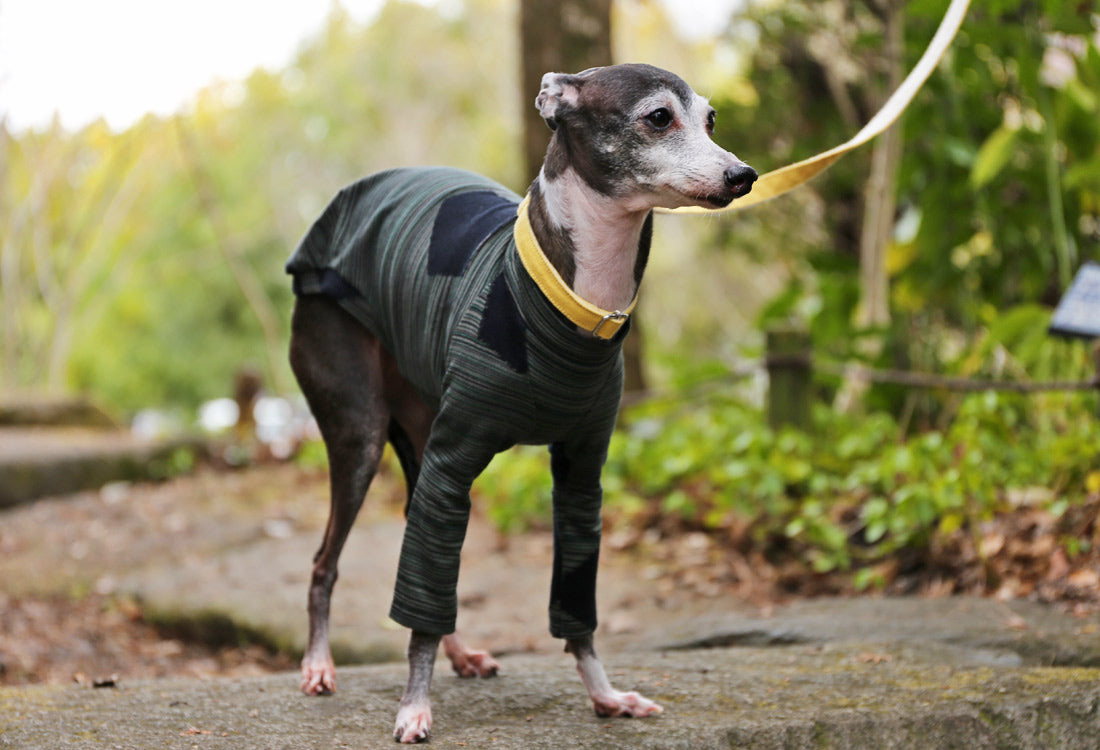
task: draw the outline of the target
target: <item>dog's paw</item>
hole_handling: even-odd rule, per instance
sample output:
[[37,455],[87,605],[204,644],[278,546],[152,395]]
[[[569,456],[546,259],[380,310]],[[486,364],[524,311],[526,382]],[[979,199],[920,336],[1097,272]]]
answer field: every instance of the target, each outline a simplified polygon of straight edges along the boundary
[[429,741],[430,736],[430,729],[432,720],[430,706],[419,704],[402,705],[399,710],[396,721],[394,733],[395,741],[405,744],[412,744]]
[[301,689],[305,694],[313,696],[328,695],[334,693],[336,688],[335,673],[335,667],[331,658],[314,660],[304,659],[302,663],[302,672]]
[[485,678],[495,676],[500,668],[499,664],[488,652],[468,648],[455,632],[443,637],[442,642],[446,654],[456,674],[463,678],[480,677]]
[[630,717],[639,718],[662,713],[663,709],[659,704],[646,698],[635,692],[621,692],[612,690],[608,693],[593,697],[594,708],[597,715],[604,717]]
[[449,655],[451,659],[452,667],[458,676],[464,678],[480,677],[486,678],[495,676],[500,668],[499,664],[488,652],[468,650],[462,653]]

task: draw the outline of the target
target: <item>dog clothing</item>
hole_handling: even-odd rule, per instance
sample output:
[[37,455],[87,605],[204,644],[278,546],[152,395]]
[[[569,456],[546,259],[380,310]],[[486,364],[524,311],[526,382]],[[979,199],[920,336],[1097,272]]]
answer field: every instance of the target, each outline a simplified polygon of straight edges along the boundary
[[322,294],[335,300],[369,330],[395,359],[401,372],[436,414],[410,502],[390,617],[402,625],[425,633],[450,634],[455,629],[459,559],[469,517],[471,485],[495,454],[516,444],[549,444],[553,485],[554,558],[549,609],[551,634],[563,639],[589,635],[596,627],[595,583],[600,539],[602,494],[600,478],[623,387],[621,344],[627,325],[605,339],[581,332],[540,289],[520,258],[515,237],[528,248],[534,239],[524,217],[517,223],[518,195],[477,174],[449,168],[394,169],[365,178],[340,192],[307,233],[286,264],[297,295]]

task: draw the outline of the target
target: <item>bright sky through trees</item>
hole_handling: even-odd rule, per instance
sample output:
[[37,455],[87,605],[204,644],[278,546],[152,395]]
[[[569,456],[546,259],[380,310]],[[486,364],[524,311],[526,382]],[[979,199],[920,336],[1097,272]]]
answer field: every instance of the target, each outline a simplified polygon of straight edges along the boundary
[[[6,117],[9,130],[48,125],[57,111],[65,128],[78,128],[102,116],[114,129],[126,128],[148,111],[163,115],[177,111],[199,89],[217,80],[238,81],[260,66],[274,69],[286,64],[303,38],[317,31],[333,5],[328,2],[275,0],[197,0],[184,5],[157,0],[0,0],[0,117]],[[685,35],[698,37],[717,30],[741,0],[662,0]],[[343,6],[356,21],[365,21],[377,12],[384,0],[331,0]],[[427,4],[451,0],[421,0]]]

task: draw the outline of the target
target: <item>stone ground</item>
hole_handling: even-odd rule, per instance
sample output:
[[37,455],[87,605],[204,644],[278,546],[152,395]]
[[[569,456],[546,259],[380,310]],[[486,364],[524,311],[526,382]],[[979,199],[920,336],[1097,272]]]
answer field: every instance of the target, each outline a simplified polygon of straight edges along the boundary
[[[626,651],[607,660],[613,679],[657,698],[666,707],[663,715],[642,720],[610,720],[596,718],[582,697],[567,656],[504,656],[502,675],[492,680],[462,680],[440,673],[433,690],[434,747],[552,748],[987,748],[1096,748],[1100,730],[1100,668],[1010,666],[1011,652],[976,652],[966,645],[921,642],[845,642],[679,651]],[[392,721],[404,680],[404,667],[394,664],[345,669],[337,695],[311,699],[298,693],[295,674],[235,679],[136,682],[112,688],[38,687],[0,689],[0,748],[233,748],[237,750],[288,748],[392,747]]]
[[[648,720],[601,720],[592,715],[570,661],[546,633],[545,610],[551,549],[545,532],[502,539],[475,513],[465,550],[460,589],[460,629],[469,642],[503,655],[498,679],[469,682],[437,670],[433,745],[448,747],[835,747],[1100,748],[1100,616],[1073,616],[1034,603],[971,598],[919,599],[819,599],[763,607],[713,585],[672,586],[666,557],[659,563],[641,552],[604,551],[600,582],[601,629],[597,639],[615,685],[644,692],[664,703],[665,714]],[[233,473],[205,472],[157,485],[121,484],[5,510],[0,518],[0,587],[7,597],[88,593],[134,600],[147,615],[206,638],[247,637],[291,651],[305,644],[305,584],[327,511],[323,477],[280,465]],[[102,688],[64,684],[0,688],[0,748],[85,747],[156,748],[308,748],[393,746],[388,735],[405,674],[400,659],[407,633],[385,620],[400,541],[399,484],[383,476],[349,541],[334,602],[334,639],[339,660],[364,665],[340,669],[337,695],[313,700],[299,694],[294,672],[233,678],[142,680],[123,675]],[[703,540],[688,538],[678,564],[704,567],[715,551]]]

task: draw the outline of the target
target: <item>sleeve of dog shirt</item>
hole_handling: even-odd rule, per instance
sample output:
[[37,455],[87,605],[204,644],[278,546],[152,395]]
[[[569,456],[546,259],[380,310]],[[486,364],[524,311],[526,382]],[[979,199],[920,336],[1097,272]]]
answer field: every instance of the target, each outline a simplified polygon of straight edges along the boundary
[[472,425],[451,415],[445,403],[434,423],[419,476],[409,506],[390,615],[393,620],[415,631],[443,635],[454,633],[457,614],[457,583],[462,545],[465,537],[470,511],[470,489],[474,480],[488,464],[498,450],[485,440],[471,439]]

